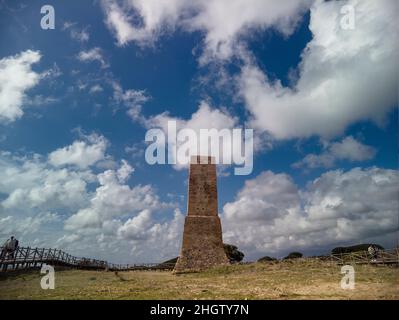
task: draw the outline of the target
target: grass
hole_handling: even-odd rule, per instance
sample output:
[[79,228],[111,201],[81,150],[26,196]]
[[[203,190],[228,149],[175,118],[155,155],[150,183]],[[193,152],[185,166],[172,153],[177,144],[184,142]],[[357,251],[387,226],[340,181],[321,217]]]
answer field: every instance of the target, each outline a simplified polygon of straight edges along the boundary
[[300,259],[296,261],[287,261],[276,263],[257,263],[214,268],[204,272],[198,273],[176,275],[166,271],[149,271],[113,272],[72,270],[56,271],[55,290],[43,290],[40,286],[40,280],[42,276],[38,271],[15,275],[11,274],[0,278],[0,299],[395,299],[399,299],[399,288],[398,283],[399,269],[394,267],[361,265],[355,266],[356,286],[354,290],[343,290],[340,286],[342,275],[338,266],[325,262]]

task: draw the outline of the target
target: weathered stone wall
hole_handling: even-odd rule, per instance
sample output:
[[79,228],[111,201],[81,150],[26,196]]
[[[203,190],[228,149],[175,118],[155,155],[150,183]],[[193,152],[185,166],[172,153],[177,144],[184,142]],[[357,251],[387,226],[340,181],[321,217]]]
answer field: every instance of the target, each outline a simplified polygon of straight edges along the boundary
[[195,157],[191,162],[189,174],[188,201],[188,215],[214,216],[218,216],[217,184],[216,175],[216,164],[195,164]]
[[217,196],[216,168],[215,164],[211,164],[212,158],[205,159],[209,160],[208,164],[202,164],[205,158],[192,158],[190,166],[188,200],[188,214],[185,221],[182,247],[180,255],[175,267],[175,272],[181,272],[200,271],[215,265],[228,264],[229,262],[223,248],[221,223],[218,215]]

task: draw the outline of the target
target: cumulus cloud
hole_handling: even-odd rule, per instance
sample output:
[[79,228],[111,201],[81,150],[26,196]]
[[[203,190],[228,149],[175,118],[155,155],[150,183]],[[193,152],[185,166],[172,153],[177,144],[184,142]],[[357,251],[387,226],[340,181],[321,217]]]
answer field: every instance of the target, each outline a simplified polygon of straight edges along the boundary
[[191,115],[190,119],[186,120],[172,116],[167,112],[150,117],[144,120],[144,123],[147,128],[154,127],[160,127],[167,131],[167,123],[172,120],[178,122],[178,128],[190,128],[199,132],[200,129],[207,128],[214,128],[218,129],[225,128],[231,128],[237,123],[238,119],[229,114],[227,110],[212,108],[209,103],[205,101],[201,101],[198,107],[198,110]]
[[0,152],[0,239],[6,239],[13,233],[25,245],[61,248],[76,255],[100,258],[115,262],[156,262],[178,254],[184,216],[177,209],[173,216],[165,215],[169,210],[176,208],[176,204],[162,202],[152,185],[127,184],[135,169],[125,160],[121,160],[116,168],[96,173],[92,171],[99,168],[73,166],[59,167],[49,163],[49,157],[36,154],[21,156],[8,152]]
[[[170,27],[174,25],[180,15],[180,10],[182,10],[186,2],[181,0],[174,0],[166,2],[160,1],[127,1],[103,0],[102,4],[106,18],[106,23],[108,27],[114,34],[119,45],[123,45],[131,41],[135,41],[141,44],[152,43],[161,31],[162,25],[165,24]],[[135,16],[138,12],[143,21],[141,27],[134,24]]]
[[120,104],[127,108],[127,113],[132,120],[139,121],[143,118],[141,113],[142,109],[142,105],[146,103],[150,98],[144,90],[140,90],[130,89],[124,90],[120,84],[116,81],[111,81],[111,85],[113,89],[113,100],[116,104],[120,105]]
[[[232,133],[232,129],[238,129],[238,118],[230,114],[226,108],[213,108],[207,101],[201,101],[196,112],[193,113],[189,119],[184,119],[172,116],[167,112],[146,118],[142,117],[141,121],[146,128],[160,128],[165,135],[166,140],[168,137],[168,124],[173,123],[176,127],[177,135],[175,139],[167,140],[169,150],[176,147],[176,156],[172,153],[170,156],[175,169],[181,169],[186,168],[189,162],[190,156],[196,155],[207,156],[214,156],[217,163],[229,165],[235,161],[235,164],[243,164],[237,162],[249,161],[252,156],[251,142],[249,138],[244,142],[244,134],[242,130],[241,135]],[[156,142],[161,148],[165,141],[157,138]],[[188,134],[186,129],[190,129],[192,133]],[[207,150],[204,146],[208,146]]]
[[65,169],[55,169],[50,167],[40,155],[34,155],[31,157],[21,157],[2,152],[0,155],[0,193],[5,194],[5,198],[1,203],[1,209],[8,210],[28,210],[32,209],[51,210],[61,207],[74,208],[84,205],[86,200],[85,196],[87,183],[92,181],[93,177],[90,173],[83,171],[81,172],[69,171]]
[[110,67],[103,56],[103,51],[98,47],[96,47],[86,51],[80,51],[77,57],[79,61],[86,62],[91,62],[96,61],[100,63],[101,68],[105,68]]
[[254,31],[263,31],[272,27],[284,36],[289,36],[294,30],[306,9],[307,9],[313,1],[294,1],[288,0],[284,1],[246,0],[204,0],[194,2],[194,7],[196,14],[192,17],[184,21],[184,25],[190,30],[195,31],[202,31],[206,33],[204,44],[205,47],[201,62],[209,62],[215,59],[220,60],[228,60],[236,54],[240,52],[245,44],[245,39],[249,37]]
[[92,94],[98,93],[103,91],[103,87],[102,89],[101,85],[97,84],[95,85],[94,85],[90,88],[89,93]]
[[342,17],[340,11],[343,3],[339,1],[316,1],[312,7],[309,27],[313,37],[303,52],[298,71],[298,79],[292,88],[283,86],[279,80],[271,81],[264,72],[252,62],[242,68],[240,89],[248,110],[252,116],[250,123],[258,130],[268,132],[276,138],[281,139],[318,135],[327,138],[341,134],[348,125],[356,121],[370,119],[381,125],[389,109],[398,104],[397,92],[398,84],[398,43],[396,37],[398,33],[398,25],[396,21],[397,3],[393,0],[374,1],[370,0],[351,0],[344,3],[355,7],[356,21],[355,30],[344,30],[340,24]]
[[152,225],[151,212],[148,208],[138,213],[138,215],[133,218],[128,219],[118,230],[118,235],[123,238],[126,239],[139,240],[148,238],[149,234],[147,229]]
[[205,33],[203,63],[211,58],[228,59],[234,55],[234,50],[240,46],[241,38],[249,34],[254,30],[262,30],[272,27],[286,35],[291,34],[302,14],[312,1],[298,1],[288,0],[280,2],[268,0],[196,0],[192,1],[176,0],[171,1],[145,0],[124,1],[108,0],[103,0],[102,4],[106,18],[106,24],[116,38],[119,45],[124,45],[132,41],[142,45],[152,44],[164,33],[178,28],[190,32],[200,31]]
[[[82,208],[65,220],[64,227],[68,235],[60,238],[59,243],[79,251],[90,250],[93,249],[80,244],[97,243],[100,251],[96,251],[98,256],[106,253],[108,261],[115,254],[120,261],[155,262],[177,255],[179,247],[183,223],[183,215],[176,209],[173,218],[164,218],[159,221],[158,213],[173,208],[173,204],[162,202],[151,185],[138,185],[131,187],[125,183],[134,169],[127,162],[123,160],[118,170],[108,170],[98,175],[99,185],[91,196],[89,205]],[[130,258],[127,258],[126,253],[130,253]]]
[[394,246],[398,229],[398,212],[399,208],[398,191],[399,176],[398,171],[373,167],[368,169],[355,168],[346,172],[339,170],[326,172],[303,189],[298,188],[288,174],[277,174],[270,171],[263,172],[254,179],[247,181],[245,185],[237,195],[235,200],[226,204],[223,209],[223,228],[225,241],[234,243],[247,252],[250,258],[254,258],[268,254],[282,254],[296,250],[315,252],[323,250],[327,253],[334,245],[343,245],[366,241],[378,237],[383,245]]
[[0,217],[0,235],[14,235],[18,234],[18,237],[21,241],[21,237],[23,238],[39,231],[45,226],[47,226],[59,220],[59,216],[56,214],[48,212],[42,212],[35,216],[21,217],[9,216],[3,217],[5,218]]
[[[357,121],[371,119],[381,126],[388,111],[397,104],[397,90],[398,46],[395,36],[398,32],[395,16],[396,4],[394,0],[385,0],[377,3],[373,0],[325,1],[265,1],[261,0],[189,1],[174,0],[164,4],[158,1],[130,1],[102,0],[107,24],[122,46],[132,41],[141,44],[153,43],[163,33],[177,28],[189,32],[199,31],[204,34],[201,61],[227,61],[233,56],[239,56],[244,65],[238,78],[239,95],[243,98],[250,117],[248,124],[257,130],[257,140],[264,133],[278,139],[301,138],[316,135],[329,139],[343,133],[347,126]],[[271,80],[256,63],[244,42],[256,31],[274,28],[287,37],[291,35],[303,15],[310,8],[310,30],[313,37],[304,50],[296,73],[297,77],[290,88],[283,86],[279,80]],[[355,7],[355,30],[347,30],[341,27],[343,4]],[[134,107],[131,116],[137,118],[141,108]]]
[[364,144],[358,141],[351,136],[347,136],[341,142],[325,142],[324,147],[324,151],[320,154],[308,154],[301,160],[293,164],[293,168],[308,168],[310,169],[322,167],[327,168],[333,167],[338,160],[346,160],[352,162],[359,162],[373,159],[376,153],[375,148]]
[[63,25],[62,30],[65,31],[65,30],[69,31],[69,34],[72,39],[82,43],[86,42],[90,39],[90,35],[86,28],[78,28],[77,23],[75,22],[66,21]]
[[132,188],[128,185],[125,182],[133,170],[127,162],[123,161],[121,167],[117,170],[107,170],[97,175],[99,185],[90,200],[90,206],[81,209],[66,221],[65,226],[66,230],[71,230],[88,228],[101,229],[104,223],[116,217],[121,218],[136,214],[141,211],[146,209],[148,210],[158,208],[162,206],[156,194],[150,185],[137,185]]
[[32,70],[32,65],[37,63],[41,60],[41,55],[39,51],[27,50],[13,56],[9,56],[1,59],[0,62],[0,122],[12,122],[19,118],[24,114],[23,107],[23,103],[26,96],[26,91],[36,86],[39,82],[41,78],[40,74]]
[[[147,235],[145,235],[145,246],[142,245],[142,240],[131,240],[132,247],[131,251],[135,256],[140,257],[141,261],[154,262],[149,260],[156,256],[157,261],[162,261],[178,255],[181,245],[184,221],[184,216],[179,209],[176,209],[172,218],[163,222],[155,222],[153,218],[151,225],[147,226]],[[128,239],[133,237],[137,234],[135,229],[125,229],[125,233],[123,236]]]
[[105,159],[105,153],[107,146],[107,140],[103,136],[95,134],[90,135],[85,137],[84,136],[85,140],[74,141],[71,145],[58,149],[54,151],[49,154],[49,163],[55,166],[75,165],[81,168],[86,168],[100,161]]

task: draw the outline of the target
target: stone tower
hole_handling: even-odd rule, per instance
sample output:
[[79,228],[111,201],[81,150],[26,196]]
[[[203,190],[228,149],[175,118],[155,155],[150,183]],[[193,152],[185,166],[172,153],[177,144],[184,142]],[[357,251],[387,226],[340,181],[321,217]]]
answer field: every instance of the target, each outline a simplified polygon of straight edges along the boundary
[[174,272],[178,273],[182,272],[199,271],[215,265],[228,264],[229,262],[223,247],[221,223],[218,215],[217,192],[216,165],[210,162],[214,162],[214,158],[210,157],[205,157],[195,156],[191,158],[189,175],[188,204],[188,212],[185,221],[181,252],[175,267]]

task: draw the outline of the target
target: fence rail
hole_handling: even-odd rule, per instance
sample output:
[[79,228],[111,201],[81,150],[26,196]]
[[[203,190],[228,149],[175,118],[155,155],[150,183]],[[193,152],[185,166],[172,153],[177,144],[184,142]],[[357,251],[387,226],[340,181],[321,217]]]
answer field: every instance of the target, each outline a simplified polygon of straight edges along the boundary
[[131,264],[118,264],[108,263],[107,261],[85,258],[79,258],[71,255],[61,250],[55,249],[19,247],[13,252],[7,252],[0,247],[1,256],[0,257],[0,272],[4,272],[10,270],[26,269],[31,268],[40,267],[44,264],[82,269],[119,271],[138,270],[172,270],[175,264],[161,263]]
[[338,254],[334,254],[330,256],[332,260],[337,262],[339,264],[387,264],[385,265],[394,264],[399,265],[399,248],[394,249],[386,250],[379,250],[377,253],[375,258],[372,258],[367,251],[362,251],[347,253]]

